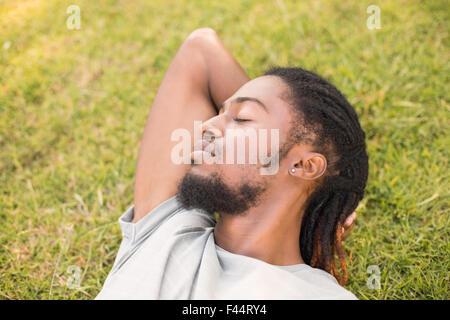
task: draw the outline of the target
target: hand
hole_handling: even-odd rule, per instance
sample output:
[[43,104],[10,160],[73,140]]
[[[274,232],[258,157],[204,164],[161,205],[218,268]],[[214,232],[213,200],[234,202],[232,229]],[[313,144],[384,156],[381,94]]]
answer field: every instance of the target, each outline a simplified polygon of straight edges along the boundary
[[357,217],[357,216],[356,212],[351,213],[346,219],[342,228],[342,240],[345,240],[348,236],[351,230],[354,226],[355,221]]

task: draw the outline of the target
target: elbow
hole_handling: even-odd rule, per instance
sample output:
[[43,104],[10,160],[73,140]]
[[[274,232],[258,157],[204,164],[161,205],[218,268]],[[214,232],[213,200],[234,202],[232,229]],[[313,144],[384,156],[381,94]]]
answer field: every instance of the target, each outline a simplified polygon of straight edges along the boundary
[[207,27],[203,27],[205,28],[200,28],[196,29],[190,33],[186,39],[186,41],[193,40],[213,41],[217,39],[218,35],[214,29]]
[[217,46],[220,42],[219,38],[215,30],[206,26],[205,28],[200,28],[196,29],[190,33],[187,37],[184,42],[185,45],[194,47],[198,49],[206,48],[204,47],[209,46]]

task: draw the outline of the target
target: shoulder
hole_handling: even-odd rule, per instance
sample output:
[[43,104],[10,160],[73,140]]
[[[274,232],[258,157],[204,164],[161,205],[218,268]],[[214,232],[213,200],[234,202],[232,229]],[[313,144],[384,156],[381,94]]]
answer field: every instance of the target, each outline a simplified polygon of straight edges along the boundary
[[308,266],[301,271],[294,273],[299,277],[313,286],[316,290],[314,299],[320,299],[343,300],[357,300],[358,298],[351,292],[347,289],[341,286],[333,276],[327,272],[321,269]]
[[198,210],[186,210],[179,202],[175,195],[160,204],[148,213],[141,219],[137,222],[133,222],[134,210],[134,206],[132,206],[125,212],[121,215],[118,221],[121,227],[124,238],[129,238],[134,242],[142,238],[146,238],[151,234],[155,233],[178,234],[193,231],[197,228],[206,228],[215,226],[215,220],[213,216]]

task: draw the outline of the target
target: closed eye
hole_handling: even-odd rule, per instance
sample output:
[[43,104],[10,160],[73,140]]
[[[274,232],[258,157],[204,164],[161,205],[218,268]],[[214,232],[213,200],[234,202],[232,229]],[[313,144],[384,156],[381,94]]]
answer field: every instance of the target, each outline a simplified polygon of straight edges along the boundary
[[242,122],[251,121],[249,119],[245,119],[234,117],[232,119],[237,122]]

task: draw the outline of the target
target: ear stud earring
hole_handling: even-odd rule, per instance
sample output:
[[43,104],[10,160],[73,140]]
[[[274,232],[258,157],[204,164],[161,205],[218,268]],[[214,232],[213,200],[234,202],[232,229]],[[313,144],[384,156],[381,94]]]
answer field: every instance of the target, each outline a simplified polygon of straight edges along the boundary
[[295,168],[291,168],[290,171],[291,173],[295,173],[296,171],[296,169]]

